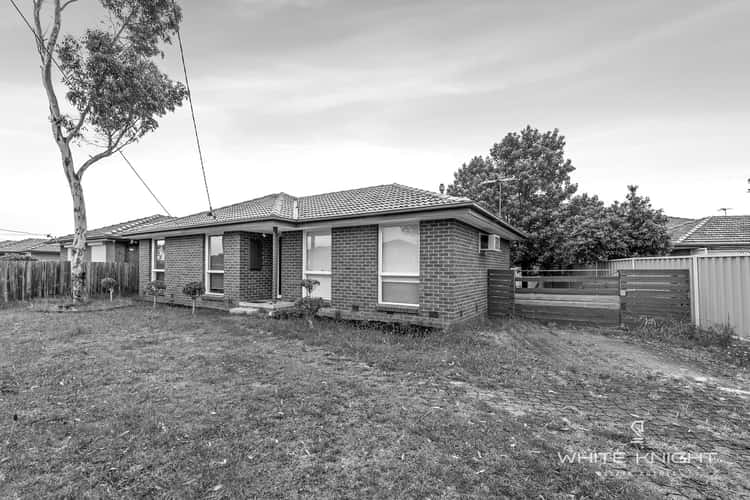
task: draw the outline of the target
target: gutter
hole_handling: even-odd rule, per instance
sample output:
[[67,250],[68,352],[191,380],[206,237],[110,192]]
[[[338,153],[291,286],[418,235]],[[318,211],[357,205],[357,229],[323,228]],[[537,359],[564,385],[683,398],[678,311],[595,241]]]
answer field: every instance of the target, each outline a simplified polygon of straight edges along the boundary
[[160,230],[156,228],[149,228],[155,230],[136,232],[125,232],[122,236],[129,239],[137,239],[155,234],[161,234],[173,232],[232,226],[239,224],[254,223],[283,223],[298,227],[313,223],[393,215],[404,214],[410,214],[460,208],[467,208],[477,212],[494,223],[522,238],[527,238],[528,234],[521,230],[514,227],[473,202],[463,202],[449,205],[417,208],[405,210],[399,209],[366,213],[353,214],[342,216],[335,216],[308,218],[302,220],[276,217],[237,220],[229,222],[201,224],[182,227],[176,227]]

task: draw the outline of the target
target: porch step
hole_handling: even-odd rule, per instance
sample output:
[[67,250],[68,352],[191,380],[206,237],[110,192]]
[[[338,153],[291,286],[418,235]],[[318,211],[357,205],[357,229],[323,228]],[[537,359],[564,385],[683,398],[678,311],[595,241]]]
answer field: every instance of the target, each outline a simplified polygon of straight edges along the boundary
[[245,307],[237,307],[229,309],[229,314],[244,315],[253,315],[266,314],[267,312],[257,308]]

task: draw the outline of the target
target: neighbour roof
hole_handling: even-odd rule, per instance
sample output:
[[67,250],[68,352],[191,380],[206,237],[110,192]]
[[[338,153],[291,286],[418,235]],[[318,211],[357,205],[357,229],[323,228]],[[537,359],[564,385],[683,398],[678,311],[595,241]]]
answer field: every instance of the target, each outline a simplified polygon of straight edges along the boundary
[[670,234],[674,246],[679,247],[741,246],[750,246],[750,215],[741,215],[737,216],[712,216],[686,223],[675,228]]
[[29,238],[15,241],[7,241],[0,243],[0,252],[5,253],[21,253],[34,251],[35,252],[41,252],[54,253],[59,252],[59,246],[50,240],[44,239]]
[[308,222],[326,219],[335,219],[403,212],[460,207],[471,207],[498,223],[520,235],[524,234],[496,217],[467,198],[455,197],[397,184],[389,184],[301,197],[294,197],[285,193],[273,194],[220,208],[214,209],[211,216],[207,211],[169,220],[144,228],[127,231],[129,235],[218,225],[266,220],[278,220],[290,222]]
[[[125,232],[142,228],[149,225],[158,223],[173,219],[173,217],[169,217],[161,214],[156,214],[150,216],[123,222],[90,230],[86,233],[87,240],[108,239],[113,239],[122,238]],[[73,233],[62,237],[55,240],[61,243],[73,240]]]

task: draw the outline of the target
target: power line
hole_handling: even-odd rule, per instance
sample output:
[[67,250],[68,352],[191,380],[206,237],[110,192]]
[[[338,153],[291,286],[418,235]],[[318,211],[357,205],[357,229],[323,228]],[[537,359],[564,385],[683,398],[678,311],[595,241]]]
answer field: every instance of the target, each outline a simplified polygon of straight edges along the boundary
[[162,203],[159,199],[150,188],[145,181],[139,174],[131,163],[121,150],[119,153],[130,168],[138,178],[143,184],[152,196],[161,207],[165,211],[167,215],[171,217],[171,214]]
[[[127,163],[131,169],[153,197],[166,213],[171,216],[169,212],[135,169],[134,167],[121,151],[118,151],[123,158]],[[36,40],[40,43],[40,47],[44,45],[43,39],[41,39],[14,0],[9,0],[12,5],[34,36]],[[53,55],[51,59],[57,68],[61,73],[66,83],[69,83],[69,77],[54,57]],[[39,236],[41,233],[30,233],[14,231],[10,231],[22,234],[35,235]],[[45,236],[50,237],[50,234]],[[204,173],[204,180],[205,178],[205,171]],[[210,205],[210,198],[209,200],[209,207]]]
[[[9,0],[12,5],[21,18],[32,33],[39,44],[40,56],[41,54],[41,49],[44,45],[44,40],[40,38],[40,37],[27,19],[14,0]],[[54,57],[52,55],[51,60],[57,68],[61,73],[65,81],[69,83],[69,77]]]
[[179,23],[177,23],[177,10],[175,0],[172,0],[173,12],[175,19],[176,31],[183,69],[189,104],[195,136],[202,172],[209,208],[209,214],[213,214],[212,205],[207,180],[202,152],[199,137],[197,125],[189,82],[187,69],[184,54],[184,50],[179,27]]
[[10,229],[0,228],[0,233],[11,233],[32,236],[43,236],[47,238],[52,238],[51,234],[36,233],[24,231],[14,230]]

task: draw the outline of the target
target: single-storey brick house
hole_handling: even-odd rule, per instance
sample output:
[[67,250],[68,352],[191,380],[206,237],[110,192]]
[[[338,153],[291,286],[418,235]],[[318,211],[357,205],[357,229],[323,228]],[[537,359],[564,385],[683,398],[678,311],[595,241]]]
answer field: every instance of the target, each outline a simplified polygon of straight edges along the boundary
[[[124,236],[125,232],[142,228],[149,225],[173,219],[160,213],[150,216],[124,222],[86,231],[87,242],[84,262],[99,262],[138,263],[137,243],[129,237]],[[68,261],[72,260],[72,254],[73,234],[57,238],[59,245],[59,259]]]
[[283,192],[213,210],[212,214],[204,212],[126,232],[126,236],[139,242],[140,290],[151,280],[164,280],[168,287],[162,301],[188,305],[189,301],[180,290],[189,281],[203,281],[208,293],[200,300],[203,307],[230,308],[244,303],[282,299],[292,301],[302,296],[301,280],[306,277],[321,282],[313,293],[329,301],[324,313],[347,319],[406,322],[428,326],[444,327],[487,314],[487,270],[509,268],[509,241],[521,239],[526,235],[470,200],[394,184],[296,198]]
[[58,251],[57,247],[54,243],[47,239],[29,238],[17,241],[8,241],[0,242],[0,257],[15,255],[26,256],[38,260],[58,260]]

